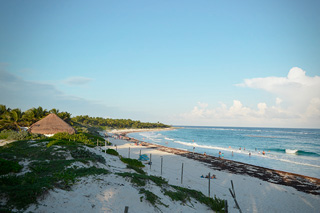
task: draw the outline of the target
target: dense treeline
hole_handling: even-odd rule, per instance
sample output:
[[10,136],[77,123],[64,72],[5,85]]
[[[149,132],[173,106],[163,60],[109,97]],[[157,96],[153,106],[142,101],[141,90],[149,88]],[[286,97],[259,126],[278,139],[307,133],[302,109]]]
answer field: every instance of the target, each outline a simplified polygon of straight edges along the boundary
[[57,114],[63,120],[72,125],[76,123],[87,126],[96,126],[108,128],[159,128],[170,127],[161,123],[143,123],[139,121],[135,121],[128,119],[115,119],[96,117],[89,117],[88,115],[82,116],[78,116],[71,118],[71,114],[67,112],[61,112],[54,108],[50,110],[43,109],[42,107],[34,108],[29,109],[24,112],[17,108],[13,109],[8,108],[4,105],[0,105],[0,131],[5,129],[20,130],[22,129],[19,127],[27,127],[40,120],[46,116],[51,113]]
[[8,108],[4,105],[0,105],[0,130],[6,129],[21,130],[20,127],[27,127],[40,120],[49,114],[52,113],[56,114],[62,119],[68,123],[71,124],[71,114],[67,112],[58,112],[60,111],[54,108],[48,111],[48,110],[41,108],[43,107],[33,108],[29,109],[24,112],[17,108],[13,109]]
[[72,118],[72,121],[75,122],[86,125],[97,126],[99,126],[111,128],[163,128],[170,127],[170,126],[160,123],[147,123],[138,121],[134,121],[130,119],[115,119],[96,117],[90,117],[87,115],[84,116],[80,115],[82,116],[77,116]]

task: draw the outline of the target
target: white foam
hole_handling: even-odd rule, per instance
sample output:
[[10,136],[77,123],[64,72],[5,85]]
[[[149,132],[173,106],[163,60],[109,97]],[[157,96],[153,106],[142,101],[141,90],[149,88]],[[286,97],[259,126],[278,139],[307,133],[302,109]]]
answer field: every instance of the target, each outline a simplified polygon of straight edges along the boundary
[[289,154],[294,154],[299,150],[286,149],[285,148],[285,152]]
[[167,137],[165,137],[165,140],[169,140],[173,141],[175,140]]

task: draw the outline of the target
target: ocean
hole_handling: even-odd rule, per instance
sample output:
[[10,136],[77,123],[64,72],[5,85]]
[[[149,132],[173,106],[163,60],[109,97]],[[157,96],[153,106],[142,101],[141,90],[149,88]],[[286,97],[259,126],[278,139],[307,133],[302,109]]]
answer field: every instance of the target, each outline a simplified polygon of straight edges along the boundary
[[303,129],[281,128],[254,128],[232,127],[198,127],[183,127],[168,131],[142,132],[128,134],[128,136],[147,142],[180,149],[202,153],[206,152],[206,154],[218,157],[220,151],[223,158],[250,164],[283,171],[319,178],[320,178],[320,129]]

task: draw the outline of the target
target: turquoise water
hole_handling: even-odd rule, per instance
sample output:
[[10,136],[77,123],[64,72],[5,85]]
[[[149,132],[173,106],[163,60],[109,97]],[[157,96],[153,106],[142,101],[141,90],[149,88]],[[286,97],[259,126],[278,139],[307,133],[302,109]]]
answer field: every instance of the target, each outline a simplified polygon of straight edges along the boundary
[[[206,152],[208,155],[219,156],[219,150],[223,153],[224,158],[273,169],[279,170],[320,178],[320,129],[297,129],[275,128],[252,128],[230,127],[184,127],[170,131],[147,132],[133,133],[129,134],[129,136],[148,142],[170,147],[191,151],[202,153]],[[265,156],[261,153],[265,151]]]

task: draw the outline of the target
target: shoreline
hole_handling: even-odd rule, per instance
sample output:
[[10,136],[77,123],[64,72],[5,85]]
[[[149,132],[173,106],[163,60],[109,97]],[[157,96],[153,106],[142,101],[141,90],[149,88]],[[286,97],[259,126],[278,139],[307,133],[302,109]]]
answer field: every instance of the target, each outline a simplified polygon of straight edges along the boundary
[[140,129],[114,129],[110,131],[105,131],[108,133],[122,135],[130,134],[131,133],[141,132],[158,131],[168,131],[173,130],[178,128],[176,127],[171,127],[167,128],[152,128],[148,129],[144,128]]
[[[142,146],[144,146],[161,151],[174,154],[201,162],[207,164],[211,168],[220,171],[226,171],[233,174],[237,174],[246,175],[260,179],[264,181],[276,184],[293,187],[298,190],[306,193],[316,195],[320,195],[320,179],[303,175],[282,171],[244,163],[227,159],[223,159],[216,157],[208,155],[204,156],[203,154],[198,153],[164,146],[150,143],[138,140],[134,138],[128,137],[127,134],[135,132],[143,132],[143,128],[141,131],[123,131],[115,133],[111,133],[116,135],[121,136],[121,139],[134,143],[141,143]],[[159,131],[155,129],[151,129],[147,131]],[[174,128],[166,129],[164,130],[169,130]]]

